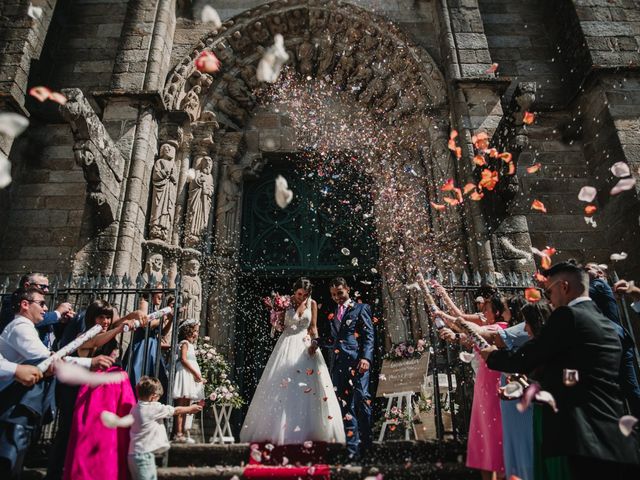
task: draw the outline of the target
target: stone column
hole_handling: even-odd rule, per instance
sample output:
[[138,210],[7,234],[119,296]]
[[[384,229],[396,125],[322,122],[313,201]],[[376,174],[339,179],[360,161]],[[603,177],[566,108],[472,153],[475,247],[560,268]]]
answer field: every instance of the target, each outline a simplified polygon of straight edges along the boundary
[[233,356],[232,348],[234,337],[237,277],[241,221],[242,199],[244,176],[244,166],[236,163],[236,159],[240,150],[243,137],[242,133],[228,133],[221,137],[219,153],[221,157],[222,166],[220,173],[215,219],[214,262],[214,273],[209,300],[208,331],[213,343],[229,356]]

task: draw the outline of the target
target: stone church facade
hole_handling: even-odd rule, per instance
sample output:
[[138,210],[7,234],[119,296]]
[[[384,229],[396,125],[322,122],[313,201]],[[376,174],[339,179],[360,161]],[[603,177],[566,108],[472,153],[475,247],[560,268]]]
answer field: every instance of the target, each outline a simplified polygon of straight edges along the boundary
[[[197,20],[204,2],[184,0],[42,0],[31,2],[44,10],[40,19],[27,17],[28,0],[6,0],[0,7],[0,25],[4,47],[0,55],[1,108],[30,116],[30,128],[14,142],[3,138],[0,147],[12,162],[13,184],[0,192],[0,274],[16,275],[28,270],[77,275],[154,273],[174,281],[180,275],[187,315],[205,320],[208,332],[220,346],[232,342],[246,185],[269,168],[269,159],[309,148],[284,111],[264,101],[265,90],[255,77],[255,67],[276,33],[283,33],[292,74],[342,87],[337,111],[363,111],[393,143],[394,159],[382,176],[372,175],[372,190],[382,192],[390,178],[410,203],[414,233],[393,227],[403,213],[381,197],[374,201],[379,248],[378,272],[382,280],[384,313],[391,341],[397,342],[420,332],[426,319],[411,306],[414,294],[403,287],[420,271],[435,267],[471,272],[532,272],[537,268],[529,247],[557,247],[558,257],[608,263],[611,253],[629,252],[629,259],[614,266],[618,274],[638,278],[639,209],[636,187],[613,197],[608,193],[617,180],[609,171],[614,162],[626,162],[635,178],[640,164],[640,2],[633,0],[365,0],[346,2],[331,0],[214,0],[209,3],[221,14],[223,25],[217,30]],[[440,187],[450,177],[460,186],[477,181],[472,136],[482,130],[513,157],[518,169],[481,202],[466,201],[442,214],[429,206],[443,201]],[[587,223],[577,192],[586,184],[598,188],[596,222]],[[67,104],[38,103],[26,93],[39,84],[66,94]],[[212,51],[222,62],[221,71],[211,75],[198,71],[193,63],[202,51]],[[446,146],[452,129],[459,131],[460,160]],[[455,254],[448,260],[437,254],[436,243],[446,244]],[[536,112],[536,123],[526,126],[522,120],[525,111]],[[543,200],[548,213],[531,210],[532,200]],[[531,175],[525,169],[539,161],[543,168]],[[496,73],[487,73],[494,62],[499,65]]]

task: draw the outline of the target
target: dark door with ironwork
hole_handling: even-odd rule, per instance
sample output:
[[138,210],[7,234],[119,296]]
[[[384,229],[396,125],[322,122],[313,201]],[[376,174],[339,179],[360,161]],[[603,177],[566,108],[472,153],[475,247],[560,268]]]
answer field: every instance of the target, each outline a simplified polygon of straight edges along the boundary
[[[331,300],[328,285],[333,276],[344,276],[352,287],[352,295],[371,305],[377,315],[381,308],[380,284],[376,269],[377,253],[372,202],[369,191],[367,179],[351,171],[324,171],[298,159],[274,159],[256,181],[245,183],[243,202],[242,246],[240,263],[242,272],[238,284],[238,309],[236,317],[236,374],[245,398],[250,400],[277,339],[269,336],[268,312],[260,299],[274,291],[289,295],[296,279],[301,276],[309,278],[314,285],[313,297],[319,304],[319,322],[326,321],[326,316],[335,306]],[[285,177],[294,196],[291,203],[282,210],[274,200],[275,180],[278,175]]]

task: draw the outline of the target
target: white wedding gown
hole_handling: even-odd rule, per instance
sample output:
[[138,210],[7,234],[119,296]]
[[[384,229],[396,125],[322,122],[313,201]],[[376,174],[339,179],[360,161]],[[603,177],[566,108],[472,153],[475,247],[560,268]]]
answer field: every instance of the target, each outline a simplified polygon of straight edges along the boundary
[[292,307],[285,313],[285,328],[277,342],[263,373],[252,400],[240,434],[241,442],[267,442],[277,445],[301,444],[307,441],[338,443],[345,443],[345,435],[341,411],[326,364],[319,349],[312,357],[308,352],[309,343],[305,339],[311,320],[310,300],[306,309],[300,318]]

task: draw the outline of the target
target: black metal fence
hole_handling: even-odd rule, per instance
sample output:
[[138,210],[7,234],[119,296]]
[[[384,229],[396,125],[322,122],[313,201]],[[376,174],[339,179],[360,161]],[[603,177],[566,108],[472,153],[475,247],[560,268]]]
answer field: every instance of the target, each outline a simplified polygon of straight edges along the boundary
[[[162,368],[166,368],[168,386],[166,390],[170,392],[175,372],[175,355],[171,354],[177,349],[179,314],[181,301],[179,276],[171,285],[166,277],[159,279],[145,277],[141,275],[134,279],[125,275],[121,277],[70,278],[65,280],[59,277],[52,277],[48,296],[50,309],[63,302],[71,303],[79,318],[95,299],[105,299],[124,315],[145,305],[149,313],[166,306],[169,296],[175,301],[169,346],[165,346],[165,360],[162,366],[162,321],[154,332],[148,325],[144,331],[144,362],[147,362],[149,348],[155,348],[155,362],[153,372],[157,378]],[[460,347],[443,342],[432,325],[429,331],[432,354],[429,370],[433,383],[433,405],[437,440],[451,439],[463,442],[467,438],[473,395],[473,373],[470,366],[461,362],[458,357]],[[427,280],[434,278],[445,287],[457,305],[467,313],[475,313],[475,299],[478,294],[492,287],[506,295],[522,295],[525,289],[533,284],[530,274],[491,274],[483,276],[477,273],[469,277],[465,272],[460,276],[450,273],[446,275],[437,273],[433,276],[425,275]],[[133,342],[131,333],[121,333],[117,339],[120,347],[119,359],[124,369],[131,375]],[[620,300],[619,307],[623,325],[632,332],[631,310],[625,300]],[[6,278],[0,284],[0,301],[17,289],[17,284]],[[40,442],[47,443],[56,435],[56,421],[44,429]],[[445,414],[451,417],[451,427],[444,420]],[[172,403],[171,395],[167,395],[167,403]],[[142,369],[146,372],[148,365],[143,363]],[[152,343],[151,338],[159,339]]]
[[[51,278],[47,299],[50,312],[63,302],[70,303],[76,315],[62,329],[71,329],[72,339],[84,330],[92,326],[84,326],[84,313],[91,303],[99,299],[107,301],[122,317],[134,310],[145,309],[147,314],[167,306],[169,300],[173,303],[173,314],[171,320],[170,335],[168,325],[164,325],[164,336],[170,338],[169,345],[162,346],[163,322],[159,322],[155,328],[151,328],[149,322],[144,329],[144,336],[137,334],[135,343],[144,342],[137,347],[142,351],[142,364],[138,366],[138,370],[152,374],[156,377],[162,377],[161,373],[166,374],[167,382],[165,390],[168,394],[166,400],[167,404],[172,404],[173,400],[169,386],[173,384],[176,356],[172,354],[177,349],[181,299],[179,276],[171,285],[166,276],[158,279],[141,275],[134,279],[126,275],[121,277],[113,276],[84,277],[63,279],[58,276]],[[134,367],[134,339],[135,331],[120,333],[117,338],[118,348],[117,362],[131,377]],[[17,282],[12,282],[7,277],[0,285],[0,299],[3,303],[18,287]],[[42,430],[39,441],[41,445],[48,444],[55,436],[57,429],[57,419]],[[64,330],[60,329],[57,337],[66,336]],[[147,362],[154,361],[153,367]]]

